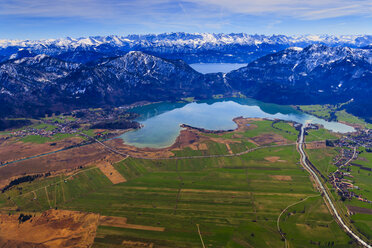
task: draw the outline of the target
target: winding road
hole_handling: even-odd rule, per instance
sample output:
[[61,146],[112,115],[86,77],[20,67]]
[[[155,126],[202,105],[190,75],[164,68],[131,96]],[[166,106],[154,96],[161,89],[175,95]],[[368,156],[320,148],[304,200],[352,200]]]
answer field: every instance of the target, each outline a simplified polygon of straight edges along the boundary
[[305,127],[304,124],[301,128],[300,134],[297,146],[299,152],[301,156],[301,163],[314,179],[321,193],[324,194],[324,197],[326,201],[329,205],[332,210],[333,214],[342,228],[360,244],[365,247],[370,248],[372,248],[372,246],[367,243],[350,229],[345,223],[338,212],[331,199],[328,193],[324,187],[318,176],[307,162],[306,159],[307,158],[305,153],[303,149],[304,145],[304,139]]
[[286,207],[279,215],[277,219],[277,227],[278,231],[284,240],[285,242],[285,248],[287,248],[288,247],[287,242],[287,240],[285,236],[280,227],[280,219],[283,214],[291,207],[303,202],[310,198],[314,197],[318,197],[321,195],[311,195],[313,196],[308,196],[305,198],[297,202],[291,204]]

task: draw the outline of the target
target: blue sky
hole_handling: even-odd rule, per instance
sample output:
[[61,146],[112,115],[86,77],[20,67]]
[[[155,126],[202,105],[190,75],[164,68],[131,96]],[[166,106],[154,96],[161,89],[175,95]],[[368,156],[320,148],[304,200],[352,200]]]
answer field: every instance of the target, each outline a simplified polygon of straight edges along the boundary
[[181,1],[163,0],[0,0],[0,39],[39,39],[65,37],[67,36],[74,37],[117,34],[117,35],[172,32],[180,31],[189,32],[210,32],[221,33],[242,32],[254,34],[286,34],[290,35],[303,34],[372,34],[372,0],[366,0],[209,0],[185,0]]

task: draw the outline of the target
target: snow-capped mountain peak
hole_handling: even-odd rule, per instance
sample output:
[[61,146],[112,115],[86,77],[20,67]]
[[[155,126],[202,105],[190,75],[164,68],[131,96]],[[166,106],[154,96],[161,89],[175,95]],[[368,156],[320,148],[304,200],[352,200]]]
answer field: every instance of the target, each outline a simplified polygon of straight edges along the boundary
[[[372,36],[351,35],[347,36],[311,35],[294,36],[276,35],[253,35],[242,33],[224,34],[202,33],[186,33],[180,32],[173,33],[119,36],[115,35],[105,36],[96,36],[76,38],[67,37],[67,38],[39,40],[0,40],[0,62],[16,57],[9,57],[20,49],[25,49],[34,54],[46,54],[67,61],[82,63],[87,63],[102,58],[121,56],[130,51],[143,51],[147,53],[165,58],[174,59],[181,59],[189,63],[206,62],[223,62],[248,63],[267,54],[274,53],[289,47],[296,47],[303,48],[312,44],[323,44],[327,46],[338,46],[358,48],[361,47],[366,47],[372,43]],[[15,58],[23,57],[21,54]]]

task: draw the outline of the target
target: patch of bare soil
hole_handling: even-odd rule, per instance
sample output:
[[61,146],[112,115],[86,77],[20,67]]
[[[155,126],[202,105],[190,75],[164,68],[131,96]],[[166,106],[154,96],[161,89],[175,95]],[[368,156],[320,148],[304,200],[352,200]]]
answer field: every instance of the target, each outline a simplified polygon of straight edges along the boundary
[[277,156],[268,156],[270,157],[265,157],[264,159],[270,162],[275,162],[279,160],[281,158]]
[[[67,173],[82,167],[93,165],[100,161],[104,160],[107,155],[111,156],[116,154],[96,142],[95,144],[79,147],[45,156],[22,161],[2,167],[0,167],[0,186],[5,186],[12,180],[21,176],[34,174],[51,172],[52,174],[61,173]],[[120,139],[113,139],[105,142],[106,145],[124,154],[127,154],[133,157],[156,158],[161,158],[174,156],[173,150],[179,150],[188,147],[195,150],[208,150],[206,141],[212,141],[224,144],[230,144],[238,141],[233,139],[213,138],[203,135],[200,131],[191,128],[187,128],[182,131],[174,144],[170,147],[161,149],[147,148],[139,148],[127,145]],[[6,161],[36,155],[78,143],[80,138],[64,139],[52,146],[49,144],[38,144],[17,142],[9,140],[2,141],[0,144],[0,157],[2,161]],[[258,146],[264,144],[276,142],[278,144],[285,143],[285,139],[279,135],[273,135],[262,135],[249,140]],[[234,119],[238,126],[236,130],[232,131],[234,135],[239,135],[234,132],[237,132],[252,129],[257,127],[250,123],[261,119],[251,118],[240,118]],[[102,166],[105,169],[109,168],[106,173],[110,176],[116,177],[110,166]],[[119,156],[118,160],[122,160],[124,156]]]
[[109,216],[100,216],[99,220],[99,224],[102,225],[109,225],[107,226],[113,225],[111,226],[118,225],[123,225],[127,224],[127,218],[123,217]]
[[366,127],[360,124],[354,123],[350,123],[343,121],[339,121],[339,122],[349,126],[351,126],[355,128],[363,129]]
[[[6,185],[12,180],[21,176],[42,173],[50,172],[54,173],[61,172],[63,173],[93,164],[95,161],[103,159],[109,152],[100,145],[96,143],[93,144],[75,148],[69,150],[63,151],[45,156],[22,161],[12,164],[6,166],[0,167],[0,185]],[[21,151],[15,151],[18,152],[23,152]]]
[[241,141],[237,140],[229,139],[221,138],[217,138],[212,137],[208,138],[209,140],[219,143],[223,144],[230,143],[230,144],[233,143],[241,143]]
[[90,247],[93,243],[99,218],[98,214],[61,210],[49,210],[24,222],[18,220],[19,215],[0,215],[0,247],[41,247],[45,248],[49,247],[58,248],[64,247],[83,248]]
[[326,148],[326,142],[324,141],[318,141],[316,142],[306,143],[305,146],[306,149],[319,149]]
[[189,129],[183,129],[185,130],[181,130],[180,134],[177,138],[175,142],[170,148],[170,149],[175,148],[183,148],[193,144],[197,144],[200,139],[199,133]]
[[201,150],[208,150],[208,148],[207,144],[203,143],[202,143],[198,145],[198,149]]
[[256,142],[252,139],[248,138],[247,140],[251,143],[257,146],[260,146],[260,144]]
[[291,176],[283,175],[271,175],[269,176],[277,180],[284,181],[292,181],[292,177]]
[[122,247],[125,248],[153,248],[155,244],[151,243],[140,242],[136,241],[124,240],[122,243]]
[[[107,145],[122,153],[127,154],[133,157],[141,157],[150,158],[167,157],[174,156],[174,154],[170,151],[172,148],[157,149],[153,148],[139,148],[125,144],[122,139],[115,139],[105,142],[106,146]],[[108,152],[107,149],[106,152]]]
[[265,133],[252,138],[251,139],[257,144],[261,146],[262,145],[264,145],[274,143],[278,145],[282,145],[287,144],[287,140],[282,136],[278,134],[270,133],[271,134]]
[[97,166],[106,177],[114,184],[122,183],[127,181],[112,165],[112,164],[104,160],[102,161],[100,161],[96,164]]
[[360,207],[347,205],[348,210],[353,213],[369,214],[371,214],[372,216],[372,209]]
[[366,158],[362,157],[358,157],[358,160],[366,162],[368,162],[370,161]]
[[146,226],[142,225],[130,224],[127,223],[127,219],[122,217],[106,216],[101,216],[99,220],[99,225],[106,226],[110,226],[124,228],[141,230],[156,231],[158,231],[162,232],[166,229],[163,227]]
[[310,231],[311,229],[311,227],[307,224],[300,223],[296,223],[296,226],[300,227],[298,228],[305,231]]
[[233,119],[233,120],[238,126],[238,127],[235,131],[239,132],[243,132],[249,130],[251,130],[258,127],[254,124],[252,124],[253,121],[262,120],[264,119],[260,118],[249,118],[238,117]]
[[62,149],[62,148],[78,144],[83,140],[79,137],[75,137],[71,138],[68,138],[60,141],[44,143],[45,144],[27,143],[20,141],[16,142],[16,138],[12,138],[0,144],[0,162],[4,163],[25,158],[28,157],[53,151]]
[[229,154],[233,154],[233,151],[232,151],[230,146],[227,142],[226,145],[227,149],[229,153]]

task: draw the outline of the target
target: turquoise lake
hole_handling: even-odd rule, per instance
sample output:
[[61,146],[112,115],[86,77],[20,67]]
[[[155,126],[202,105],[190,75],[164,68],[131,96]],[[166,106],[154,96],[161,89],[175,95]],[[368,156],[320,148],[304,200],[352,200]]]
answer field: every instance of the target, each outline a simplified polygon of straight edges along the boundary
[[353,132],[354,128],[344,124],[336,122],[329,122],[311,115],[306,114],[296,110],[289,106],[265,103],[252,99],[232,98],[230,99],[211,100],[189,103],[172,103],[166,102],[147,105],[129,110],[135,112],[141,115],[136,120],[142,124],[143,128],[125,133],[120,136],[126,144],[138,147],[162,148],[172,145],[175,141],[181,130],[180,124],[186,124],[197,127],[212,130],[225,130],[234,129],[238,126],[231,119],[241,116],[245,117],[258,118],[278,119],[298,122],[303,124],[307,123],[320,124],[329,130],[342,133]]

